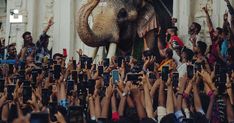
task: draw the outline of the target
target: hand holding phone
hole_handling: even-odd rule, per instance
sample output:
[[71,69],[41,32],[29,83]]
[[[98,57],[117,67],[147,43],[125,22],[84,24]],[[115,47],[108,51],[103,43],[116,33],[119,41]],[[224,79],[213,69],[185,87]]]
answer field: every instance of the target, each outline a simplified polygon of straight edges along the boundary
[[66,59],[67,55],[68,57],[67,53],[67,49],[65,47],[63,50],[63,55]]
[[113,84],[117,85],[119,80],[119,71],[117,70],[112,70],[112,74]]

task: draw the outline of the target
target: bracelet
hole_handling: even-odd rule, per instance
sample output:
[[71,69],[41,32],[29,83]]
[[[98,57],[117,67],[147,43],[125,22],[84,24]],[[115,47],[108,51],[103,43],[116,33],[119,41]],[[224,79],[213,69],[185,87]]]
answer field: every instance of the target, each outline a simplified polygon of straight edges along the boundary
[[178,96],[182,96],[183,98],[183,94],[178,92],[177,95]]
[[213,95],[213,91],[209,91],[207,95],[209,96],[209,97]]

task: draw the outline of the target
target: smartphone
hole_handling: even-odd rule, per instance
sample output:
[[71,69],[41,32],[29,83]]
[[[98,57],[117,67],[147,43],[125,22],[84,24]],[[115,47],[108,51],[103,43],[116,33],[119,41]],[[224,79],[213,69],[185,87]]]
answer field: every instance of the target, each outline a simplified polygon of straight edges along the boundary
[[162,79],[165,83],[168,79],[169,69],[169,66],[163,66],[162,69]]
[[57,81],[60,77],[61,71],[61,66],[59,65],[55,65],[54,68],[54,77]]
[[50,102],[48,107],[49,107],[50,114],[49,112],[50,120],[53,122],[57,121],[57,117],[56,119],[55,115],[58,111],[58,109],[57,102],[52,102],[51,104]]
[[106,87],[109,86],[110,74],[108,73],[103,73],[104,86]]
[[86,84],[86,88],[88,89],[90,94],[93,94],[95,89],[95,80],[93,79],[89,79]]
[[190,79],[192,79],[194,75],[194,66],[192,65],[187,65],[187,77]]
[[49,123],[49,114],[48,113],[40,112],[33,112],[35,113],[31,113],[30,118],[30,123]]
[[85,67],[86,57],[82,56],[81,56],[80,60],[81,64],[81,69],[85,69]]
[[76,60],[73,60],[72,64],[73,62],[73,68],[75,71],[77,67]]
[[67,55],[68,57],[67,53],[67,49],[65,47],[63,50],[63,55],[66,59]]
[[117,85],[119,80],[119,71],[117,70],[112,70],[112,74],[113,84]]
[[177,88],[178,87],[179,79],[179,73],[176,72],[172,74],[172,84],[174,88]]
[[31,83],[33,87],[36,87],[37,77],[39,73],[38,72],[36,69],[33,69],[31,75],[32,73],[32,83]]
[[83,107],[79,106],[70,106],[68,109],[68,123],[83,123],[84,121],[83,114],[84,110],[83,112]]
[[72,94],[73,89],[74,91],[74,81],[72,80],[68,80],[67,83],[67,94],[71,96]]
[[182,122],[183,123],[194,123],[194,120],[190,118],[184,118]]
[[77,74],[78,76],[78,74],[76,70],[73,70],[72,73],[72,80],[76,83],[79,81],[77,80],[78,78]]
[[109,67],[110,63],[110,59],[109,58],[105,58],[104,57],[103,62],[104,67]]
[[80,83],[83,82],[84,78],[83,80],[83,73],[79,73],[78,76],[79,81]]
[[127,76],[127,80],[132,82],[133,84],[137,85],[140,83],[138,82],[142,80],[138,77],[143,76],[143,74],[133,73],[128,73]]
[[15,85],[7,85],[7,100],[13,100],[13,94],[15,89]]
[[93,60],[92,57],[88,57],[86,61],[87,63],[87,69],[91,69],[92,68],[92,64]]
[[42,103],[44,106],[48,105],[50,97],[50,90],[45,88],[43,89],[42,90]]
[[104,70],[103,66],[98,66],[98,74],[101,75],[103,74]]
[[122,63],[122,61],[125,59],[122,57],[118,57],[117,64],[118,62],[118,67],[121,67]]
[[5,84],[5,80],[2,78],[0,78],[0,92],[4,92]]
[[28,80],[24,80],[23,82],[23,86],[30,86],[31,82]]
[[32,88],[29,86],[23,86],[23,103],[26,104],[28,100],[31,100],[32,94]]

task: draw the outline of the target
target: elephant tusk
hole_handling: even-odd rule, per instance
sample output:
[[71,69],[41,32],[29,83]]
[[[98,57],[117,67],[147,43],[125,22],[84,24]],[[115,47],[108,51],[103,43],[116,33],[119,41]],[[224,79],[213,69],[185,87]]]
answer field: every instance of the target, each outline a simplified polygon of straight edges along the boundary
[[115,56],[116,51],[117,47],[117,44],[115,43],[110,43],[109,50],[108,51],[107,58],[111,59],[114,55]]

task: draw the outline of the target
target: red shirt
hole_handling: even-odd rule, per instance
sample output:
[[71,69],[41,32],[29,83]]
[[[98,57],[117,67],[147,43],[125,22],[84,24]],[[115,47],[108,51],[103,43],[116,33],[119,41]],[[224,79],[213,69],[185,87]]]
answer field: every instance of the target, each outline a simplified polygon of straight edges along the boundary
[[167,44],[166,48],[169,48],[170,44],[172,48],[174,45],[179,45],[181,47],[185,46],[184,45],[183,41],[177,36],[172,36],[170,40]]

